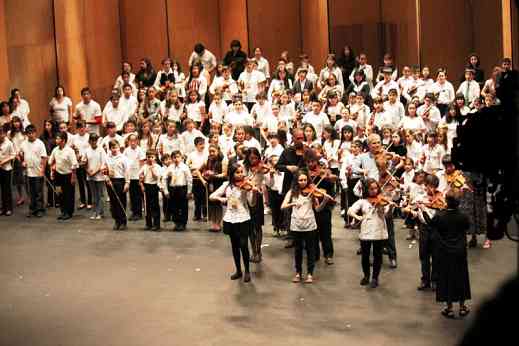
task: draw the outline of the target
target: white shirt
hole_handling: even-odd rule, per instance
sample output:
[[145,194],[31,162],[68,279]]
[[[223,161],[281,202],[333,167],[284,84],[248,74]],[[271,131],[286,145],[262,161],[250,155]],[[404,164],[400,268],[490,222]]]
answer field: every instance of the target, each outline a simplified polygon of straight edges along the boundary
[[211,123],[215,123],[222,124],[228,110],[228,107],[226,103],[222,101],[218,104],[217,104],[213,101],[210,106],[209,109],[209,113],[211,113],[211,120],[210,118]]
[[166,180],[170,178],[169,186],[177,187],[178,186],[187,186],[187,193],[191,193],[192,189],[192,176],[191,171],[185,163],[181,162],[178,166],[174,163],[167,167],[165,172]]
[[70,137],[70,146],[72,146],[78,150],[80,158],[80,162],[82,160],[81,159],[84,155],[87,149],[90,148],[89,140],[89,136],[90,137],[88,132],[87,132],[83,135],[78,134],[68,136],[69,139]]
[[[122,88],[125,83],[122,77],[122,75],[119,75],[116,79],[115,83],[114,84],[114,89],[117,89],[122,91]],[[133,85],[135,78],[135,74],[131,72],[130,71],[129,76],[128,83],[132,85]]]
[[130,180],[138,180],[140,174],[139,172],[142,166],[142,162],[146,159],[146,155],[143,149],[138,146],[134,149],[130,146],[124,150],[123,154],[128,160],[128,168],[129,172],[128,172]]
[[208,86],[208,82],[206,78],[202,75],[197,76],[199,77],[192,78],[190,82],[187,78],[184,85],[184,87],[186,94],[193,88],[198,91],[201,100],[203,100],[207,91]]
[[396,129],[401,121],[405,115],[405,110],[403,104],[399,101],[398,100],[394,103],[390,103],[389,101],[385,101],[383,105],[384,107],[385,112],[390,114],[393,119],[392,124],[393,129]]
[[323,149],[329,164],[330,168],[339,168],[339,156],[340,140],[326,140],[323,145]]
[[218,197],[224,197],[228,200],[223,218],[223,222],[234,223],[241,223],[250,220],[249,204],[254,205],[254,194],[251,190],[247,192],[234,186],[229,184],[229,182],[224,182],[219,188],[210,195],[210,199]]
[[161,167],[156,163],[150,165],[146,163],[142,166],[138,172],[138,178],[143,177],[144,184],[147,184],[158,185],[160,181],[161,175]]
[[49,159],[49,165],[55,164],[56,171],[60,174],[70,174],[74,170],[78,168],[78,162],[74,151],[71,147],[66,146],[62,149],[58,146],[53,149]]
[[188,154],[187,159],[188,166],[193,170],[194,169],[200,169],[206,162],[208,158],[208,154],[207,150],[200,152],[196,150]]
[[317,136],[317,138],[321,138],[323,130],[326,125],[330,125],[330,122],[326,114],[324,113],[315,114],[314,112],[308,112],[302,119],[303,123],[308,123],[312,124],[316,132]]
[[455,94],[454,89],[452,85],[449,81],[445,81],[444,85],[439,83],[440,82],[436,82],[431,86],[430,91],[438,95],[437,98],[437,103],[440,104],[447,104],[447,105],[453,102],[455,98]]
[[160,110],[164,117],[169,121],[180,122],[180,118],[182,114],[185,110],[185,107],[183,103],[180,103],[178,109],[173,104],[168,108],[166,108],[166,100],[165,100],[161,102]]
[[3,171],[8,171],[12,170],[12,160],[15,158],[16,154],[13,143],[7,138],[6,137],[2,143],[0,143],[0,161],[5,161],[3,160],[9,159],[6,163],[1,166],[0,165],[0,169],[5,170]]
[[388,239],[388,233],[384,215],[387,210],[388,206],[382,211],[378,208],[375,207],[365,199],[360,199],[353,204],[348,211],[349,214],[352,213],[358,214],[360,210],[364,218],[361,225],[359,236],[359,240],[383,240]]
[[257,66],[257,70],[261,72],[265,75],[265,78],[269,79],[270,77],[270,69],[268,60],[262,56],[258,60],[256,57]]
[[296,204],[291,211],[290,226],[290,230],[296,232],[309,232],[313,231],[317,229],[317,225],[315,217],[315,213],[313,209],[313,201],[311,195],[305,196],[299,193],[297,197],[292,195],[292,190],[290,190],[284,199]]
[[206,48],[201,56],[194,52],[190,55],[188,63],[190,67],[194,62],[196,60],[200,60],[205,70],[209,71],[217,65],[217,61],[215,55],[212,53]]
[[337,80],[337,84],[339,84],[343,89],[344,91],[344,83],[341,69],[337,66],[332,67],[332,69],[331,69],[326,66],[320,72],[318,82],[323,88],[326,83],[326,81],[332,73],[334,74]]
[[257,70],[253,70],[250,74],[246,69],[240,75],[238,80],[244,82],[245,87],[243,92],[244,94],[244,102],[255,103],[256,101],[256,97],[259,91],[259,84],[266,81],[265,75],[261,72]]
[[349,77],[351,83],[354,83],[354,76],[356,71],[363,71],[365,75],[366,79],[365,79],[371,90],[373,87],[373,70],[372,66],[368,64],[363,64],[365,65],[360,65],[352,71],[352,72]]
[[[105,123],[107,122],[111,122],[115,123],[117,132],[118,131],[122,131],[125,123],[128,119],[128,115],[123,108],[121,108],[119,104],[117,108],[112,107],[105,107],[105,110],[103,111],[103,115],[105,118]],[[112,104],[112,102],[109,103]]]
[[108,135],[102,138],[101,142],[100,143],[101,147],[103,147],[107,152],[111,149],[109,149],[109,145],[110,141],[115,140],[118,142],[120,147],[123,148],[124,148],[124,141],[123,137],[117,134],[116,133],[113,137]]
[[219,145],[221,150],[223,154],[228,156],[229,155],[233,152],[234,146],[234,141],[232,136],[227,136],[223,134],[219,136]]
[[465,101],[467,105],[471,105],[474,101],[474,100],[480,96],[480,88],[479,83],[474,80],[469,81],[465,80],[465,81],[461,83],[457,91],[457,93],[463,94],[465,98]]
[[[102,114],[101,107],[96,101],[92,100],[87,104],[82,101],[76,105],[76,113],[79,114],[80,118],[88,122],[95,122],[95,116],[101,116]],[[87,124],[87,128],[89,132],[93,132],[99,135],[99,125],[95,124]]]
[[429,174],[433,174],[433,172],[443,169],[442,159],[445,154],[445,152],[442,146],[438,144],[431,148],[427,143],[423,147],[423,154],[425,157],[425,162],[423,168],[424,171]]
[[213,95],[218,91],[220,91],[222,95],[222,100],[227,101],[231,101],[234,95],[238,94],[239,90],[235,80],[234,81],[230,75],[228,79],[226,79],[222,76],[219,76],[214,78],[209,88],[209,92]]
[[243,144],[244,144],[245,147],[250,148],[256,148],[260,153],[262,150],[262,148],[260,142],[254,137],[253,137],[249,140],[245,140]]
[[207,143],[207,139],[198,129],[194,129],[190,132],[186,130],[180,135],[181,140],[183,144],[184,155],[188,154],[196,150],[194,143],[194,141],[197,137],[201,137],[205,139]]
[[91,146],[85,151],[85,155],[87,162],[87,171],[93,171],[98,173],[93,176],[87,175],[87,180],[99,181],[103,181],[105,180],[104,176],[102,172],[102,168],[106,165],[106,153],[101,146],[97,146],[95,150]]
[[162,134],[159,138],[158,143],[157,145],[161,154],[162,155],[166,154],[170,154],[174,151],[178,150],[182,152],[183,152],[183,146],[181,138],[177,135],[175,135],[171,137],[166,133],[167,134]]
[[37,138],[32,142],[27,139],[21,143],[20,152],[23,153],[23,160],[26,164],[26,171],[28,177],[40,177],[43,175],[41,173],[42,161],[47,158],[46,149],[44,143],[39,139]]
[[[441,119],[441,114],[439,110],[436,106],[432,105],[428,107],[428,106],[424,104],[417,109],[417,115],[423,119],[428,131],[434,131],[436,128]],[[423,117],[425,116],[423,115],[427,113],[428,110],[428,116]]]
[[407,156],[408,158],[412,159],[415,166],[415,168],[419,168],[420,164],[420,160],[422,156],[423,150],[423,148],[421,144],[415,140],[409,145],[406,144]]
[[120,96],[118,108],[121,109],[126,119],[128,119],[135,114],[136,111],[138,106],[138,102],[136,97],[132,95],[128,98],[127,98],[123,95],[121,98]]
[[404,116],[400,122],[398,126],[398,128],[402,128],[403,130],[422,131],[426,130],[427,128],[425,123],[424,122],[422,117],[418,116],[411,117],[409,116]]
[[30,123],[29,116],[30,110],[29,103],[24,99],[20,99],[20,102],[16,109],[14,109],[11,115],[12,117],[16,116],[20,118],[22,122],[23,128],[27,127],[31,122]]
[[440,122],[439,125],[447,128],[447,141],[449,152],[450,152],[453,146],[453,141],[457,136],[457,131],[458,123],[456,120],[452,120],[449,124],[448,122],[447,124],[446,117],[443,117]]
[[65,96],[60,102],[55,97],[50,101],[49,105],[52,111],[53,120],[57,122],[69,122],[70,120],[69,107],[72,107],[72,102],[70,98]]
[[278,125],[280,120],[278,114],[277,118],[274,114],[271,114],[265,118],[263,122],[263,129],[266,129],[267,132],[271,134],[277,133],[278,129]]
[[273,147],[269,145],[266,149],[264,153],[264,157],[267,159],[269,159],[273,156],[278,156],[279,158],[284,150],[284,147],[280,144],[279,143],[274,147]]
[[203,101],[199,101],[194,103],[189,103],[186,105],[186,109],[187,117],[191,119],[196,122],[201,122],[202,120],[202,114],[201,109],[205,108],[205,104]]
[[350,112],[352,119],[355,118],[355,113],[356,115],[356,119],[354,119],[361,128],[365,128],[370,118],[371,112],[369,106],[368,106],[363,103],[361,104],[356,103],[350,106]]
[[387,97],[389,90],[394,89],[397,91],[397,96],[401,95],[400,94],[399,88],[397,83],[393,80],[391,79],[388,81],[383,80],[379,82],[378,82],[371,92],[371,97],[375,98],[380,96],[384,98]]
[[227,114],[225,118],[225,122],[231,124],[234,128],[238,126],[253,126],[254,120],[252,116],[248,113],[247,109],[243,107],[241,111],[237,112],[234,108],[230,111]]
[[110,151],[106,158],[106,166],[110,172],[114,174],[109,178],[124,179],[128,184],[130,179],[129,176],[129,168],[130,164],[126,156],[125,156],[120,153],[114,156]]
[[255,120],[255,126],[261,128],[263,125],[263,123],[268,116],[271,115],[271,106],[270,102],[266,101],[262,104],[258,103],[254,104],[254,105],[251,110],[251,114]]

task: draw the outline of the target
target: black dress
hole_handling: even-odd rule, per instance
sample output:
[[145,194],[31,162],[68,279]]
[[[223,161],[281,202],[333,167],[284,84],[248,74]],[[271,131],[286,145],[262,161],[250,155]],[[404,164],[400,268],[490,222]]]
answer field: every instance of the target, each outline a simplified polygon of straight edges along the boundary
[[436,256],[438,279],[436,293],[436,300],[439,302],[458,302],[467,300],[471,298],[466,245],[466,232],[470,225],[467,217],[458,210],[448,209],[437,213],[431,221],[431,227],[435,230],[436,236]]

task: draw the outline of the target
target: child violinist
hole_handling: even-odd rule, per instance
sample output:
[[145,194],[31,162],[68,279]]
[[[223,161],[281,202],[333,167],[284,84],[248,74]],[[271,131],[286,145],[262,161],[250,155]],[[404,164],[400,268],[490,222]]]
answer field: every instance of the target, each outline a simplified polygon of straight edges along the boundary
[[[369,178],[364,185],[363,194],[363,198],[354,203],[348,210],[348,215],[361,222],[359,238],[361,243],[362,267],[364,276],[360,282],[360,285],[364,286],[369,284],[372,289],[378,287],[378,280],[381,269],[382,261],[382,250],[388,238],[388,234],[385,216],[391,212],[390,204],[381,194],[381,189],[379,184],[376,180]],[[373,245],[373,271],[370,282],[370,253]]]
[[303,249],[306,249],[307,255],[307,275],[304,282],[309,284],[313,283],[313,278],[315,263],[317,245],[316,244],[317,238],[316,231],[318,227],[314,210],[319,211],[326,205],[328,198],[326,195],[320,203],[313,193],[315,190],[312,186],[310,177],[308,172],[304,170],[299,170],[295,175],[293,182],[292,187],[285,196],[280,209],[291,209],[290,226],[290,231],[294,240],[294,257],[296,274],[291,282],[298,283],[302,281],[302,275]]
[[126,156],[123,155],[120,151],[120,143],[116,140],[112,140],[108,143],[109,153],[106,158],[105,173],[106,177],[107,191],[110,198],[110,207],[112,216],[115,222],[112,230],[126,230],[127,228],[126,206],[127,202],[126,193],[128,192],[130,184],[130,178],[129,173],[130,165]]
[[[229,235],[231,243],[236,272],[230,276],[231,280],[236,280],[243,277],[244,282],[251,282],[250,269],[250,255],[248,245],[248,238],[252,229],[251,216],[249,205],[254,205],[255,201],[254,195],[257,191],[253,186],[249,189],[245,189],[245,168],[240,164],[233,164],[229,169],[229,177],[228,182],[224,182],[219,188],[210,195],[210,200],[227,205],[223,218],[223,230],[225,234]],[[241,259],[242,255],[245,272],[242,272]]]
[[168,200],[168,214],[169,216],[175,224],[175,231],[185,231],[188,218],[188,200],[191,196],[193,181],[190,168],[184,163],[182,152],[176,150],[172,155],[172,162],[165,171],[166,181],[165,193]]

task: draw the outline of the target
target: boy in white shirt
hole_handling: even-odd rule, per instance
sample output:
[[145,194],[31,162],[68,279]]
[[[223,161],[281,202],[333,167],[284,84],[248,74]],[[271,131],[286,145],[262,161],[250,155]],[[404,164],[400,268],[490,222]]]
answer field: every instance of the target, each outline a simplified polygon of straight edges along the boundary
[[465,100],[465,104],[471,106],[476,98],[480,98],[480,87],[478,82],[474,80],[474,76],[475,72],[473,69],[467,68],[465,71],[465,81],[461,83],[456,93],[456,94],[460,93],[464,96]]
[[266,78],[264,74],[256,69],[257,64],[255,59],[248,59],[247,65],[245,70],[240,75],[238,81],[238,85],[240,85],[244,98],[244,102],[250,112],[252,107],[256,101],[256,97],[259,92],[263,91],[266,82]]
[[111,212],[114,222],[113,230],[127,230],[127,225],[126,208],[127,200],[126,193],[128,192],[130,183],[129,174],[129,164],[128,160],[120,151],[120,146],[118,140],[111,140],[108,145],[109,155],[107,155],[104,170],[106,176],[107,191],[110,198]]
[[172,164],[167,168],[165,172],[167,184],[167,190],[169,195],[169,199],[176,202],[169,204],[169,211],[172,219],[175,224],[175,230],[180,231],[185,230],[188,219],[188,199],[190,198],[193,185],[193,181],[190,168],[183,162],[182,152],[176,151],[173,154],[174,159]]
[[110,101],[110,107],[106,106],[103,112],[103,116],[102,123],[105,124],[108,122],[113,122],[116,126],[116,131],[120,134],[122,133],[124,124],[128,119],[130,117],[126,113],[124,109],[120,105],[120,99],[119,94],[112,94]]
[[180,135],[182,144],[183,152],[186,155],[196,150],[194,142],[195,138],[200,137],[205,138],[201,131],[195,128],[195,122],[191,119],[186,119],[183,123],[184,128],[184,132]]
[[423,118],[425,124],[427,128],[427,131],[435,131],[437,126],[441,119],[440,111],[434,104],[435,100],[434,95],[429,93],[424,98],[424,104],[417,108],[417,115]]
[[135,134],[129,135],[129,146],[124,150],[123,155],[128,159],[129,167],[129,173],[128,171],[130,182],[129,190],[130,200],[130,207],[132,215],[129,217],[129,221],[136,221],[142,219],[142,195],[140,183],[140,177],[139,172],[144,163],[146,156],[145,152],[138,144],[138,138]]
[[34,216],[38,217],[42,217],[45,210],[43,206],[43,189],[45,169],[47,161],[47,155],[45,145],[36,135],[36,129],[34,125],[28,125],[25,130],[26,131],[27,139],[21,144],[20,155],[22,165],[25,169],[28,182],[28,192],[30,196],[30,201],[28,217]]
[[397,96],[399,96],[398,90],[399,90],[398,84],[391,78],[393,70],[389,67],[383,67],[382,71],[384,78],[382,81],[378,82],[374,89],[373,89],[371,93],[373,98],[379,97],[386,98],[389,92],[389,90],[393,89],[397,90]]
[[146,230],[160,231],[160,216],[159,193],[160,167],[156,162],[156,153],[152,150],[148,150],[146,153],[146,163],[141,168],[138,174],[144,195],[146,212]]
[[[92,207],[92,193],[90,186],[87,182],[87,174],[85,168],[85,162],[84,157],[86,150],[90,147],[89,140],[90,135],[87,131],[86,126],[84,121],[80,120],[76,122],[76,127],[77,133],[71,136],[73,138],[67,142],[70,142],[71,147],[76,153],[79,162],[79,166],[76,172],[77,179],[80,196],[80,204],[77,209],[80,210],[86,207],[89,211]],[[67,139],[71,135],[67,134]]]
[[205,144],[206,140],[202,137],[197,137],[194,142],[196,150],[187,155],[187,164],[192,171],[193,179],[193,185],[192,190],[194,198],[194,204],[195,208],[193,221],[199,221],[207,216],[207,202],[206,189],[207,187],[206,182],[203,178],[200,171],[202,167],[206,162],[208,157],[208,152],[206,149]]
[[232,155],[234,144],[233,134],[233,130],[232,125],[228,124],[229,123],[224,123],[222,127],[223,131],[222,135],[219,136],[219,145],[222,152],[226,157],[230,157]]
[[57,146],[53,149],[49,159],[49,164],[51,168],[51,179],[55,181],[55,186],[61,188],[61,204],[60,202],[61,215],[56,219],[65,221],[66,220],[71,219],[74,211],[75,195],[76,171],[78,167],[78,162],[74,150],[70,147],[66,145],[67,137],[67,133],[58,133],[56,136],[56,142]]
[[80,119],[85,121],[87,125],[88,132],[93,132],[99,135],[101,120],[102,122],[102,113],[100,105],[92,99],[91,91],[88,87],[81,89],[81,95],[82,101],[77,104],[75,110],[74,117],[75,121]]
[[214,94],[213,100],[210,106],[209,107],[208,115],[211,124],[216,123],[221,124],[223,123],[223,119],[225,118],[228,111],[228,107],[226,103],[222,101],[222,98],[220,93],[215,93],[217,94]]
[[170,120],[167,125],[167,132],[159,137],[157,145],[158,151],[161,157],[166,154],[171,155],[172,152],[177,150],[179,151],[183,151],[183,144],[181,139],[177,132],[176,123]]
[[246,107],[243,106],[243,103],[240,97],[236,97],[232,107],[226,115],[225,122],[230,124],[234,127],[241,126],[247,126],[245,125],[252,126],[254,123],[254,119],[249,113]]
[[109,147],[109,143],[113,140],[117,141],[122,152],[123,149],[124,151],[124,141],[123,137],[116,133],[116,127],[115,123],[111,122],[107,122],[105,127],[106,129],[106,135],[101,141],[101,145],[108,153]]
[[87,176],[87,180],[92,193],[94,214],[89,218],[92,220],[99,220],[104,216],[103,190],[105,181],[102,170],[106,163],[106,152],[98,144],[99,137],[96,133],[89,136],[89,147],[85,152],[84,159],[85,157],[85,165]]
[[321,112],[321,105],[319,101],[312,101],[312,112],[307,113],[302,119],[303,123],[311,123],[314,128],[316,132],[318,140],[322,137],[322,133],[325,126],[330,124],[329,118],[326,114]]
[[384,102],[384,109],[386,113],[390,114],[391,118],[393,119],[391,124],[393,129],[397,128],[400,122],[405,115],[405,110],[403,105],[398,99],[398,93],[396,89],[391,89],[388,93],[388,100]]
[[11,184],[12,168],[12,161],[15,159],[16,155],[13,144],[7,137],[6,132],[3,126],[0,126],[0,184],[2,207],[0,214],[1,215],[11,216],[13,208]]

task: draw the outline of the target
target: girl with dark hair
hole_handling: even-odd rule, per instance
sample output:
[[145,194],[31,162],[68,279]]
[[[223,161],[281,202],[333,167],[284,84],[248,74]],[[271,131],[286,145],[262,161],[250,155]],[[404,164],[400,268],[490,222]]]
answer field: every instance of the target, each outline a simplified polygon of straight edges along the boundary
[[359,238],[361,243],[362,265],[364,276],[360,283],[363,286],[370,284],[370,255],[372,245],[373,247],[373,258],[374,256],[372,278],[370,287],[375,289],[378,285],[378,278],[381,270],[382,260],[382,250],[385,242],[388,238],[388,234],[385,217],[390,211],[390,206],[381,196],[381,190],[378,182],[373,179],[368,179],[364,185],[363,198],[354,203],[348,210],[348,215],[361,222]]
[[201,63],[195,61],[190,67],[189,75],[186,82],[185,87],[185,91],[188,96],[191,91],[196,91],[199,95],[201,100],[204,100],[208,87],[208,82],[207,78],[203,74],[203,67]]
[[63,86],[59,85],[55,88],[55,93],[52,99],[49,104],[49,111],[52,119],[57,123],[64,122],[68,123],[71,119],[72,111],[72,102],[70,98],[66,96],[65,90]]
[[[263,236],[263,232],[262,228],[264,224],[264,208],[263,193],[255,193],[254,196],[255,201],[254,206],[250,208],[251,220],[252,224],[250,237],[252,252],[251,262],[258,263],[262,261],[261,245]],[[265,181],[263,170],[263,164],[261,160],[261,155],[258,149],[254,147],[249,147],[246,154],[244,162],[245,172],[246,175],[254,185],[262,189],[264,185]]]
[[337,82],[337,84],[341,86],[342,90],[344,90],[344,86],[343,77],[341,69],[337,66],[335,54],[328,54],[327,58],[325,62],[325,67],[320,71],[319,78],[317,83],[319,88],[321,89],[325,87],[326,82],[331,74],[335,75]]
[[346,88],[350,85],[349,77],[356,65],[356,57],[354,52],[350,45],[345,45],[337,61],[337,65],[341,68],[344,84],[345,83],[344,87]]
[[441,311],[442,315],[448,318],[454,318],[454,313],[452,309],[453,302],[459,302],[459,316],[464,317],[470,312],[469,308],[465,305],[465,301],[471,298],[471,294],[466,245],[466,232],[469,228],[470,223],[467,217],[462,213],[458,209],[459,202],[454,191],[449,191],[446,196],[447,209],[438,212],[432,219],[430,225],[435,229],[437,237],[436,242],[437,243],[436,250],[437,254],[436,261],[438,278],[436,290],[436,301],[446,303],[446,307]]
[[[47,155],[51,156],[50,155],[56,146],[56,135],[58,131],[58,127],[56,123],[52,120],[46,119],[43,124],[43,131],[40,136],[40,140],[44,143],[46,149]],[[49,163],[47,162],[45,171],[45,175],[47,178],[47,208],[54,207],[57,202],[55,199],[55,194],[52,187],[49,183],[51,172]]]
[[7,124],[7,128],[11,127],[10,126],[11,120],[11,108],[9,103],[4,101],[3,101],[1,102],[0,103],[0,126],[2,126],[2,127]]
[[[13,184],[15,187],[17,194],[16,207],[24,204],[25,200],[24,195],[24,191],[26,184],[26,178],[24,173],[24,169],[22,165],[22,161],[20,155],[18,155],[14,162],[13,169]],[[26,139],[26,135],[24,134],[22,120],[18,117],[13,115],[10,126],[10,130],[8,133],[9,138],[13,144],[16,153],[20,152],[22,144]]]
[[140,88],[145,87],[149,87],[153,86],[156,79],[156,73],[153,67],[151,60],[148,58],[142,58],[140,64],[140,69],[137,74],[135,78]]
[[[255,201],[254,195],[257,191],[253,185],[250,190],[245,188],[252,185],[247,186],[245,178],[245,168],[239,164],[233,164],[229,170],[229,178],[228,182],[224,182],[219,188],[210,195],[210,201],[219,202],[227,206],[223,218],[223,229],[224,233],[230,236],[232,250],[236,271],[230,278],[233,280],[244,278],[244,282],[250,282],[251,278],[249,265],[250,259],[248,244],[248,237],[251,230],[251,217],[249,205],[254,205]],[[242,272],[241,259],[242,255],[245,273]]]
[[311,188],[311,179],[308,172],[304,170],[299,170],[294,177],[291,188],[285,196],[280,209],[291,210],[290,223],[289,229],[294,240],[294,257],[296,274],[291,282],[298,283],[302,281],[303,248],[307,251],[307,274],[305,282],[309,284],[313,283],[313,278],[316,256],[315,252],[318,246],[316,243],[317,237],[316,235],[317,225],[314,208],[317,212],[326,205],[327,197],[325,197],[321,203],[313,196],[313,190]]
[[[474,70],[474,80],[479,84],[480,88],[482,88],[485,82],[485,74],[483,69],[481,68],[479,55],[475,53],[470,53],[472,54],[468,55],[466,65],[466,69],[469,69]],[[462,75],[460,79],[460,83],[464,81],[466,76]]]
[[0,179],[1,201],[0,215],[11,216],[13,208],[11,183],[13,166],[12,163],[16,155],[13,144],[7,137],[7,132],[3,126],[0,126]]
[[[218,145],[210,144],[208,151],[208,159],[201,169],[202,175],[208,184],[208,193],[211,194],[219,188],[227,178],[227,159],[226,161]],[[221,226],[223,211],[221,204],[213,201],[209,200],[208,218],[211,223],[210,232],[218,232],[221,230]]]

